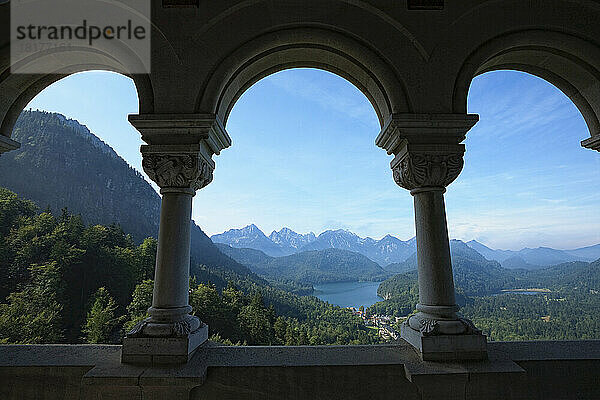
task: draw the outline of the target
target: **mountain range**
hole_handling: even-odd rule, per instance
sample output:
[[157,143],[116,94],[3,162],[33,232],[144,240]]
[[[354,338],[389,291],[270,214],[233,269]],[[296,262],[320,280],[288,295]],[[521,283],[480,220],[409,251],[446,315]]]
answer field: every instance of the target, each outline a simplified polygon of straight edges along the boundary
[[403,241],[392,236],[388,235],[380,240],[375,240],[369,237],[363,238],[347,230],[328,230],[317,236],[313,233],[301,234],[295,232],[288,228],[283,228],[279,231],[274,231],[267,237],[256,225],[252,224],[240,229],[232,229],[220,234],[211,236],[212,242],[225,244],[237,248],[248,248],[259,250],[272,257],[279,257],[309,251],[332,249],[351,251],[367,257],[381,266],[404,261],[416,251],[416,242],[414,238],[407,241]]
[[494,260],[500,262],[503,267],[513,269],[517,268],[534,269],[568,262],[579,261],[583,261],[590,262],[600,258],[600,244],[571,250],[559,250],[547,247],[529,248],[524,248],[518,251],[506,250],[498,250],[492,249],[474,240],[465,243],[477,251],[489,260]]
[[[488,296],[497,294],[504,290],[520,288],[558,288],[581,289],[583,293],[590,291],[597,291],[600,286],[600,259],[590,262],[574,261],[532,270],[513,270],[504,268],[496,261],[488,260],[465,243],[454,239],[451,243],[451,252],[453,267],[454,282],[457,290],[457,295],[476,296]],[[398,274],[381,283],[378,289],[378,294],[387,300],[407,292],[411,286],[416,287],[417,283],[416,259],[412,257],[404,263],[413,267],[407,272]],[[413,289],[413,294],[417,293]]]
[[[321,234],[325,237],[319,244],[316,240],[298,249],[295,254],[284,256],[271,256],[260,250],[246,247],[235,247],[221,243],[216,244],[221,251],[240,263],[249,267],[251,271],[271,281],[290,281],[302,285],[310,285],[335,282],[360,280],[367,281],[383,280],[389,278],[383,285],[382,297],[390,297],[392,292],[385,292],[387,286],[395,287],[395,282],[405,280],[408,276],[412,286],[416,280],[417,260],[415,250],[405,261],[389,264],[383,267],[361,253],[333,247],[321,248],[321,246],[330,246],[349,247],[365,251],[361,244],[366,240],[356,240],[357,236],[346,231],[328,231]],[[461,288],[471,295],[481,295],[492,293],[515,283],[516,279],[511,271],[501,266],[499,262],[487,259],[476,250],[460,240],[450,240],[450,246],[455,278],[461,284]],[[256,226],[252,225],[241,230],[228,231],[228,234],[234,236],[238,233],[243,233],[236,237],[235,243],[240,246],[247,246],[263,242],[266,237]],[[331,233],[341,233],[341,239]],[[400,276],[396,279],[390,277],[394,275]]]
[[269,235],[269,239],[280,247],[285,254],[292,254],[299,251],[305,246],[317,240],[317,238],[313,232],[305,234],[299,234],[285,227],[278,231],[274,231]]
[[[387,235],[380,240],[376,240],[369,237],[363,238],[347,230],[327,230],[317,236],[313,233],[299,234],[288,228],[283,228],[279,231],[274,231],[267,237],[256,225],[252,224],[240,229],[231,229],[223,233],[211,236],[212,242],[226,244],[235,248],[247,248],[259,250],[272,257],[280,257],[307,251],[334,249],[351,251],[362,255],[377,263],[387,271],[399,273],[407,271],[407,266],[403,263],[416,253],[416,238],[403,241],[391,235]],[[504,268],[515,269],[536,269],[567,262],[578,261],[593,261],[600,258],[600,244],[571,250],[559,250],[546,247],[530,248],[525,248],[518,251],[508,250],[496,250],[474,240],[465,243],[488,260],[498,261]]]

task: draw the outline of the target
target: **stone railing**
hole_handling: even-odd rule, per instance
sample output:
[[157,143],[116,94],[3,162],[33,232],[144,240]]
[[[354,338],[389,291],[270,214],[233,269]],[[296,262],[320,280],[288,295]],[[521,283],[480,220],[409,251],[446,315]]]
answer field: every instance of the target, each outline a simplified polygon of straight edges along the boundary
[[515,399],[597,399],[600,395],[600,341],[488,342],[488,360],[457,363],[422,362],[414,348],[402,340],[395,344],[370,346],[228,347],[209,342],[199,348],[187,364],[165,367],[124,364],[120,362],[121,346],[95,345],[0,345],[0,399],[287,399]]

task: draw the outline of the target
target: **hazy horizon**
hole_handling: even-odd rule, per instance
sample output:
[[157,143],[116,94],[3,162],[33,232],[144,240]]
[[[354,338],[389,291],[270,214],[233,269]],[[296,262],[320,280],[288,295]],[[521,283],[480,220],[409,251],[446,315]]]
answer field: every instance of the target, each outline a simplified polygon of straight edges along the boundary
[[[278,229],[268,231],[264,230],[254,222],[247,225],[232,227],[222,232],[218,232],[213,234],[206,234],[210,237],[232,230],[239,230],[251,225],[254,225],[264,233],[267,237],[274,231],[278,232],[282,229],[286,228],[298,234],[304,235],[312,233],[317,237],[321,234],[327,231],[333,231],[342,230],[350,232],[358,236],[362,239],[370,238],[374,240],[379,241],[389,234],[404,242],[414,239],[416,235],[406,238],[402,238],[390,233],[384,235],[380,237],[364,236],[350,230],[341,228],[335,229],[328,229],[318,233],[314,231],[301,232],[287,226],[283,226]],[[460,240],[466,243],[472,240],[476,241],[481,244],[485,245],[485,246],[494,250],[503,250],[518,251],[529,247],[513,248],[496,248],[482,241],[474,239],[458,239],[450,236],[449,240]],[[573,250],[585,247],[595,246],[600,243],[594,243],[594,244],[572,248],[552,248],[556,250]],[[550,246],[536,246],[528,248],[548,247]]]

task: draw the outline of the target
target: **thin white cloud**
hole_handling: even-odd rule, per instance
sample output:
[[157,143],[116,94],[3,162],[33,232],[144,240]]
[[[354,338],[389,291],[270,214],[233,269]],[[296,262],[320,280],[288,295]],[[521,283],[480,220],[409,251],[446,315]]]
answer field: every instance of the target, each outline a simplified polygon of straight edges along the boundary
[[[269,82],[275,86],[291,94],[316,103],[326,109],[332,110],[345,115],[361,123],[371,127],[376,119],[375,112],[373,107],[365,96],[349,96],[349,90],[348,85],[335,85],[335,82],[329,81],[327,87],[323,85],[322,80],[319,82],[309,79],[307,74],[289,73],[291,71],[283,71],[269,77]],[[356,92],[361,92],[356,89]]]

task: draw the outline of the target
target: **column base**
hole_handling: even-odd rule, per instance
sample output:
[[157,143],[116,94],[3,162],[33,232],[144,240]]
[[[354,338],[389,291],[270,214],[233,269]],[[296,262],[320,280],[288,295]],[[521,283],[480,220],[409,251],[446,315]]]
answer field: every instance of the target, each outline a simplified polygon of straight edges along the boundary
[[401,338],[405,340],[419,351],[423,361],[452,361],[475,360],[487,360],[487,343],[485,335],[476,332],[451,335],[437,334],[439,335],[429,335],[411,328],[406,322],[401,325]]
[[126,336],[123,340],[121,359],[121,363],[140,364],[176,364],[187,363],[193,355],[194,351],[208,339],[208,326],[204,324],[197,329],[183,336],[173,337],[146,337]]

